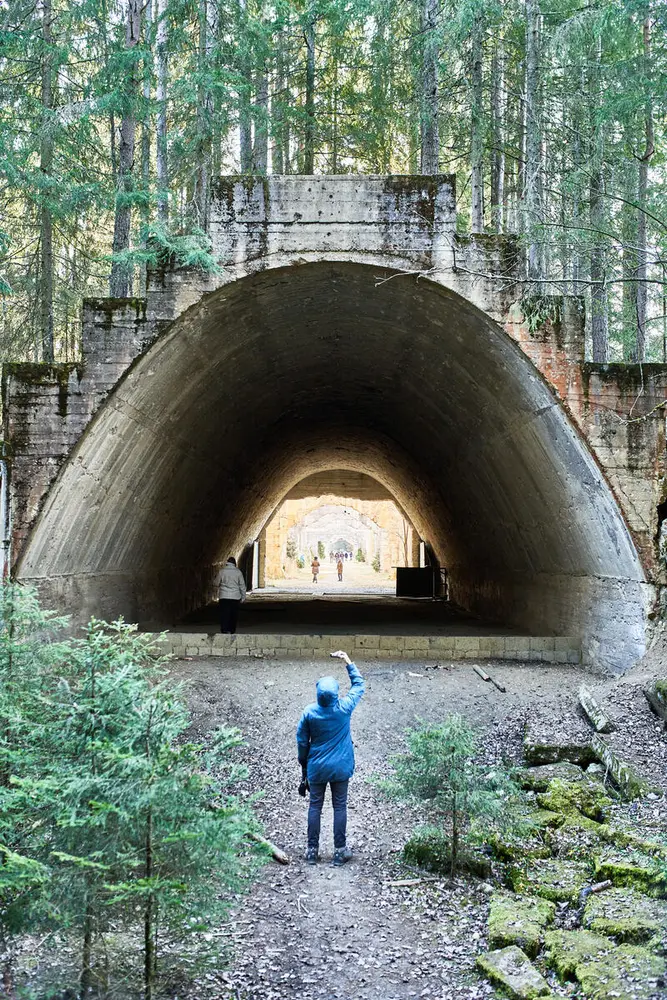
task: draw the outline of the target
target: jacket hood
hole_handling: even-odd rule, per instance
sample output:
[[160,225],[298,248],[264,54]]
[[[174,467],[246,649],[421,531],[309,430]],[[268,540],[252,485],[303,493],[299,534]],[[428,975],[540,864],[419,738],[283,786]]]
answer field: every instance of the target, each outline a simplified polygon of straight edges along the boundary
[[318,704],[322,707],[327,707],[333,704],[338,699],[339,687],[338,681],[334,678],[330,676],[326,676],[319,679],[316,684],[317,700]]

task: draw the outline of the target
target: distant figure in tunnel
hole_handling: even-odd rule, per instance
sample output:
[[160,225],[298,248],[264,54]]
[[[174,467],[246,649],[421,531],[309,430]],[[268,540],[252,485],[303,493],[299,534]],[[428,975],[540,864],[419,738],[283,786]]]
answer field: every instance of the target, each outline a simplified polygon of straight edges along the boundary
[[308,843],[306,859],[309,864],[317,864],[318,858],[321,814],[327,784],[330,784],[333,809],[334,851],[332,862],[333,866],[340,866],[351,859],[352,853],[346,842],[348,782],[354,771],[354,753],[350,729],[351,715],[365,691],[365,682],[356,666],[344,651],[338,651],[330,655],[344,659],[352,686],[344,697],[339,697],[339,685],[336,679],[328,676],[320,678],[316,683],[317,702],[306,707],[297,726],[297,741],[298,759],[302,769],[302,789],[310,788],[310,799],[308,815]]
[[320,564],[319,560],[317,556],[315,556],[311,564],[311,569],[313,576],[313,583],[317,584],[318,580],[318,576],[320,569]]
[[217,579],[221,633],[236,634],[239,605],[246,599],[246,584],[242,572],[237,568],[235,558],[230,556]]
[[337,564],[338,581],[342,583],[343,577],[343,570],[344,566],[343,562],[341,558],[339,558]]

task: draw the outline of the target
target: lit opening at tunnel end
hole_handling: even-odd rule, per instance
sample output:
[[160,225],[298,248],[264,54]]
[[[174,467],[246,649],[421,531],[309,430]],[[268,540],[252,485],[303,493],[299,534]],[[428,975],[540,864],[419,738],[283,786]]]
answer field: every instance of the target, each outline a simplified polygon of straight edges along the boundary
[[614,497],[581,437],[531,362],[499,325],[459,294],[427,278],[378,282],[375,265],[324,261],[267,269],[224,284],[176,318],[115,387],[77,445],[50,493],[16,567],[19,579],[38,582],[47,600],[73,611],[150,622],[173,622],[207,602],[220,561],[230,552],[241,558],[281,501],[305,477],[335,469],[366,474],[386,487],[448,577],[451,600],[474,616],[536,636],[576,636],[586,661],[614,670],[625,669],[643,653],[649,590],[637,552]]

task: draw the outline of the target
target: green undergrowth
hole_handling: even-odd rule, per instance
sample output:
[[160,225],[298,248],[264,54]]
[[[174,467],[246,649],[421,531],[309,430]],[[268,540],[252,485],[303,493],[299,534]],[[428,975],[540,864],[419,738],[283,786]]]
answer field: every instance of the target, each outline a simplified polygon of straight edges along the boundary
[[[524,769],[518,779],[528,794],[530,833],[518,838],[489,837],[486,845],[492,856],[494,878],[505,886],[491,897],[488,927],[490,950],[518,946],[544,974],[555,974],[561,981],[577,983],[577,996],[593,1000],[648,1000],[654,996],[664,975],[667,949],[667,845],[660,840],[650,840],[614,816],[614,799],[601,780],[568,761]],[[592,894],[590,886],[609,879],[612,887]]]

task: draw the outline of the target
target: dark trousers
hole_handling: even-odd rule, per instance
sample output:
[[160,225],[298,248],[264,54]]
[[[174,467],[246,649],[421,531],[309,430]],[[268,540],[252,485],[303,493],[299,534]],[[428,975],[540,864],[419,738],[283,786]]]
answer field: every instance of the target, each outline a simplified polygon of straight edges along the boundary
[[235,599],[230,599],[220,598],[219,602],[220,622],[221,632],[235,634],[237,627],[238,612],[240,601]]
[[308,815],[308,847],[317,849],[319,845],[321,815],[327,784],[331,786],[331,793],[334,816],[333,828],[334,832],[334,848],[341,848],[346,846],[348,780],[334,782],[310,783],[310,801]]

